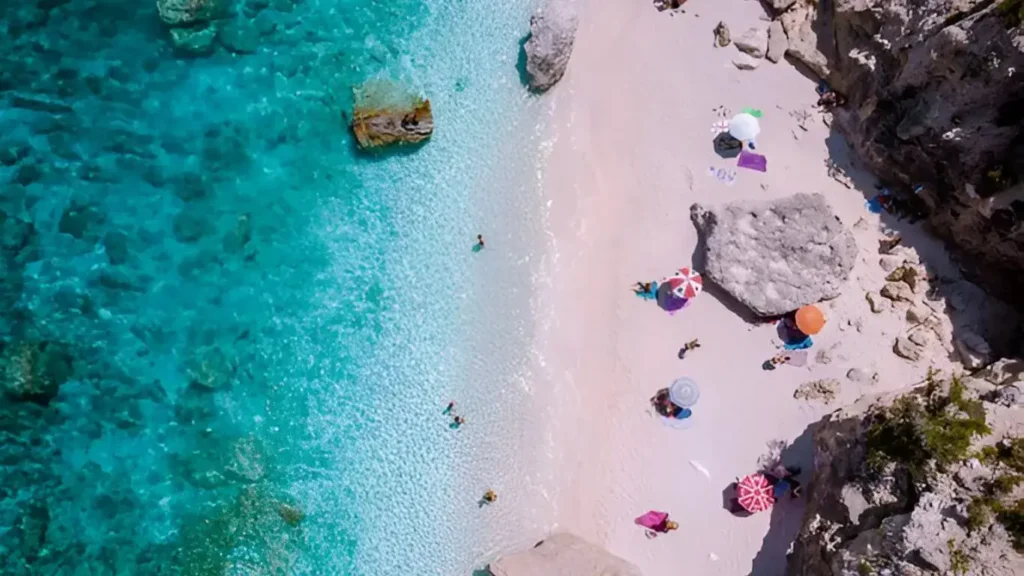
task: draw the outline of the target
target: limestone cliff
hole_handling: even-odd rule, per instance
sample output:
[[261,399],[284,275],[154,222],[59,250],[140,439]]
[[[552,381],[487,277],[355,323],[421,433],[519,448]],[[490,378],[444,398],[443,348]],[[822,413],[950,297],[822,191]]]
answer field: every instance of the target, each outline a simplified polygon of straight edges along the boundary
[[1024,306],[1024,130],[1024,0],[798,0],[771,3],[789,38],[788,56],[800,61],[848,98],[848,105],[835,109],[835,124],[871,170],[892,185],[903,186],[912,197],[915,188],[935,232],[959,248],[966,271],[998,295],[1020,308]]
[[814,429],[814,477],[808,488],[804,522],[788,561],[789,576],[918,576],[946,574],[961,576],[1007,576],[1024,573],[1024,559],[1017,550],[1024,548],[1024,493],[1018,485],[1024,477],[1024,443],[1018,436],[1024,429],[1024,419],[1019,410],[1006,407],[1001,389],[980,381],[945,384],[930,380],[928,384],[908,394],[869,399],[828,416]]

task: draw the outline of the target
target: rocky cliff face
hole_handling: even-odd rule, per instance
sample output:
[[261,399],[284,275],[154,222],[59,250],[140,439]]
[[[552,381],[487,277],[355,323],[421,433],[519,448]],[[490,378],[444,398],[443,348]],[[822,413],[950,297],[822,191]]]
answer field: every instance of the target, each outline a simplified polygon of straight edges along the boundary
[[1024,132],[1024,1],[1015,0],[775,0],[770,3],[789,36],[788,56],[801,61],[849,99],[846,106],[835,110],[835,126],[845,135],[870,169],[892,184],[904,186],[909,194],[921,184],[918,194],[936,232],[961,250],[966,271],[1016,307],[1024,307]]
[[802,529],[789,557],[789,576],[915,576],[950,574],[961,576],[1007,576],[1024,573],[1024,559],[1013,547],[1022,548],[1022,489],[1017,487],[1024,472],[1024,442],[1015,439],[1024,429],[1024,416],[1000,403],[1002,388],[971,381],[962,387],[938,384],[907,395],[869,399],[826,417],[814,432],[815,465]]

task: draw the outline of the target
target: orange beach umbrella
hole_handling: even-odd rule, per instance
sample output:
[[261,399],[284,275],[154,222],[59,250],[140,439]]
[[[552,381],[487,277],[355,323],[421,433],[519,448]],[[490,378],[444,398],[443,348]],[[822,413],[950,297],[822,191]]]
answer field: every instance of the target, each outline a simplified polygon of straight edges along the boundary
[[817,334],[821,330],[825,323],[825,319],[819,308],[813,305],[807,305],[796,311],[795,318],[795,323],[797,328],[803,333],[807,335],[812,335]]

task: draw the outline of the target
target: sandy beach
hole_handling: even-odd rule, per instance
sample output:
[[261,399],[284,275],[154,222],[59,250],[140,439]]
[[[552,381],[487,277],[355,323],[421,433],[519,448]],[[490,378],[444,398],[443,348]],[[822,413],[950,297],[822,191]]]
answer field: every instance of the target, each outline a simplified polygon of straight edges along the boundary
[[[759,3],[746,0],[690,0],[682,13],[658,12],[649,1],[593,2],[580,7],[580,27],[568,75],[551,94],[555,138],[542,186],[550,205],[552,282],[545,298],[557,312],[541,335],[544,358],[559,405],[555,445],[563,445],[560,477],[567,479],[558,496],[559,526],[596,542],[640,567],[645,574],[772,575],[785,573],[785,555],[802,519],[801,501],[781,502],[773,512],[739,520],[723,509],[722,489],[738,477],[754,471],[769,439],[793,441],[788,462],[810,470],[808,424],[867,393],[905,386],[922,378],[930,360],[911,363],[892,354],[893,339],[908,327],[901,313],[871,314],[864,293],[885,283],[876,246],[883,232],[879,217],[865,210],[867,175],[851,173],[862,189],[847,187],[828,175],[827,159],[845,162],[845,145],[815,110],[815,83],[785,61],[775,64],[763,60],[757,70],[739,70],[730,62],[739,53],[735,47],[715,48],[712,30],[722,20],[736,37],[755,24],[767,25]],[[811,351],[809,365],[764,371],[761,366],[780,346],[773,326],[748,324],[740,306],[710,287],[687,308],[672,315],[632,295],[630,288],[637,281],[657,280],[693,263],[698,238],[688,214],[692,203],[712,204],[743,199],[773,199],[799,192],[821,192],[855,236],[861,253],[841,298],[821,304],[829,321]],[[757,150],[768,157],[767,173],[742,169],[714,153],[712,128],[719,106],[736,113],[749,106],[763,111]],[[647,399],[681,375],[697,381],[702,394],[686,429],[668,428],[651,410]],[[664,510],[681,523],[680,531],[649,541],[632,519],[650,509]],[[798,385],[819,378],[838,378],[843,388],[832,405],[793,399]],[[940,245],[917,235],[911,245],[931,253],[928,264],[943,268]],[[879,374],[876,381],[857,383],[845,378],[852,367]],[[735,182],[729,186],[708,174],[711,167],[736,170]],[[702,346],[681,361],[676,354],[684,342],[698,338]],[[932,366],[950,368],[941,353]]]

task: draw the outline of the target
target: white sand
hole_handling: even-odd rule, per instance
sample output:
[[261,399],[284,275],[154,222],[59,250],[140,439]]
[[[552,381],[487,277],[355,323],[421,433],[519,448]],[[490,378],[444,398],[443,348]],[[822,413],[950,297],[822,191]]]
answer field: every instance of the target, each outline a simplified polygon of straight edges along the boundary
[[[817,99],[815,84],[786,63],[763,62],[757,71],[739,71],[731,63],[736,47],[713,48],[712,28],[723,19],[736,38],[763,14],[757,2],[745,0],[689,0],[685,14],[658,13],[649,0],[604,0],[581,9],[581,25],[568,75],[550,94],[556,137],[543,184],[550,208],[552,286],[543,298],[557,313],[540,321],[543,355],[559,404],[558,428],[553,438],[566,484],[557,496],[561,526],[604,545],[653,576],[674,574],[763,576],[784,573],[786,551],[802,519],[802,502],[784,502],[773,512],[737,520],[722,507],[722,490],[737,477],[753,471],[770,438],[796,439],[824,414],[867,393],[902,387],[923,377],[927,363],[912,364],[892,355],[893,338],[908,327],[900,312],[872,315],[863,294],[882,285],[885,273],[878,267],[879,218],[865,211],[863,194],[829,178],[825,164],[830,145],[840,154],[844,146],[818,118],[803,133],[790,113],[811,108]],[[776,352],[773,326],[751,327],[708,292],[673,317],[631,294],[634,281],[659,279],[690,263],[698,235],[689,219],[689,205],[752,198],[775,198],[798,192],[823,192],[848,227],[864,217],[869,225],[855,232],[862,255],[841,299],[822,305],[830,322],[812,349],[810,366],[765,372],[760,365]],[[760,108],[764,113],[757,150],[769,157],[767,174],[741,169],[714,154],[711,143],[716,106]],[[648,398],[681,374],[695,378],[703,391],[688,429],[671,429],[652,416]],[[830,408],[793,399],[793,391],[801,382],[831,376],[843,381],[842,397]],[[648,541],[632,519],[650,508],[668,511],[681,525],[680,531]],[[853,367],[880,372],[880,384],[859,386],[843,377]],[[737,170],[736,184],[728,187],[708,175],[710,165]],[[697,337],[703,346],[681,361],[675,357],[680,345]],[[805,480],[810,470],[808,436],[801,441]],[[812,359],[821,350],[831,350],[832,362],[823,365]]]

